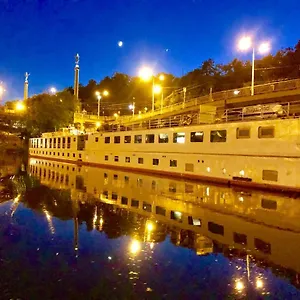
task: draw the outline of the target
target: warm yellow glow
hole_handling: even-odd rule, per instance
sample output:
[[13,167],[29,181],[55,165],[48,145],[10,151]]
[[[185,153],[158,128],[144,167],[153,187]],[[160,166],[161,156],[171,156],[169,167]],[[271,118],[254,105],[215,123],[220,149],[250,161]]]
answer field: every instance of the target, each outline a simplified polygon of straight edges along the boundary
[[262,288],[263,286],[263,282],[259,277],[256,282],[256,287],[258,288]]
[[100,92],[98,91],[96,91],[95,94],[96,96],[100,96]]
[[22,102],[18,102],[16,105],[16,110],[19,111],[24,111],[25,110],[25,106]]
[[150,244],[150,249],[152,250],[154,247],[154,243],[152,241]]
[[243,290],[244,288],[244,283],[240,281],[237,281],[235,285],[235,287],[239,292]]
[[120,116],[116,113],[114,113],[114,117],[117,118]]
[[265,54],[269,52],[270,52],[270,48],[271,48],[269,43],[265,42],[266,43],[263,43],[259,46],[258,51],[260,54]]
[[146,106],[144,109],[146,113],[148,109],[148,108]]
[[154,85],[153,90],[154,93],[156,94],[160,94],[162,92],[162,88],[161,85]]
[[139,72],[139,76],[142,80],[147,81],[151,80],[152,76],[153,76],[153,72],[152,69],[151,69],[148,67],[144,67],[142,68],[141,68]]
[[250,49],[252,45],[252,42],[251,37],[247,36],[240,38],[238,45],[238,48],[243,51]]
[[140,252],[141,248],[141,244],[140,242],[136,240],[132,240],[132,241],[130,245],[129,250],[131,254],[138,254],[136,253]]
[[98,129],[101,125],[101,123],[100,122],[96,122],[96,126]]
[[1,96],[4,92],[5,91],[3,87],[1,85],[0,88],[0,94]]
[[108,96],[109,94],[110,93],[106,90],[104,90],[103,93],[104,96]]
[[50,93],[55,94],[57,91],[58,90],[54,87],[51,87],[50,89]]
[[150,232],[154,230],[155,228],[154,223],[151,221],[147,221],[146,226],[147,231]]
[[246,171],[242,170],[239,172],[239,174],[241,177],[245,176],[245,172]]
[[165,80],[165,77],[162,73],[159,77],[160,82],[161,81]]

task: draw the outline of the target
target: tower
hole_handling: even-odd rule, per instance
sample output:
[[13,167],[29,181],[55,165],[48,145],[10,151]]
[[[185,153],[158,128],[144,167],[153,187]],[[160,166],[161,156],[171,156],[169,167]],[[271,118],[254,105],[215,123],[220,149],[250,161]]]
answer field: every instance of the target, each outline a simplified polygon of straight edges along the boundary
[[74,92],[75,100],[78,106],[77,110],[80,112],[80,108],[78,100],[79,100],[79,55],[77,52],[77,55],[75,57],[75,65],[74,72],[75,70],[74,79]]
[[24,89],[24,101],[28,99],[28,87],[29,81],[28,83],[28,78],[30,74],[27,72],[25,74]]

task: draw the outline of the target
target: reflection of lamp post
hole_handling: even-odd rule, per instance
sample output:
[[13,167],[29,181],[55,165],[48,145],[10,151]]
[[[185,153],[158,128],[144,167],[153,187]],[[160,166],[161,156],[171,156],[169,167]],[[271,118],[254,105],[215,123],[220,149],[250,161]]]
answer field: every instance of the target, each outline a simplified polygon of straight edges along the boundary
[[[102,97],[101,93],[98,91],[96,91],[95,94],[97,98],[98,102],[98,110],[97,115],[99,119],[100,116],[100,101]],[[110,93],[106,90],[104,90],[102,94],[104,95],[102,96],[108,96],[109,94]]]
[[[255,95],[254,94],[254,88],[255,68],[255,45],[252,41],[251,37],[247,36],[241,38],[238,44],[238,48],[242,51],[246,51],[252,47],[252,67],[251,92],[251,96]],[[265,43],[260,44],[258,48],[258,51],[261,55],[270,51],[270,47],[269,43],[263,42]]]

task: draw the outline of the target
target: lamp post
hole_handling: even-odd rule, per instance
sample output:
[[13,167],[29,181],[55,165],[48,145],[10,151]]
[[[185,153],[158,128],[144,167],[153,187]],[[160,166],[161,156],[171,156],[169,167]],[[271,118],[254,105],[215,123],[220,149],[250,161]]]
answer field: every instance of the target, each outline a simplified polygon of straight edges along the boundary
[[[251,84],[251,96],[255,95],[254,94],[254,90],[255,72],[255,55],[256,45],[249,36],[244,36],[246,37],[243,37],[239,40],[238,47],[241,51],[246,51],[250,49],[252,46],[252,65]],[[270,44],[266,42],[264,42],[259,45],[257,49],[260,54],[264,54],[270,51]]]
[[[142,67],[139,72],[139,76],[142,80],[146,82],[151,80],[152,78],[152,113],[154,112],[155,108],[155,78],[152,69],[151,69],[148,67]],[[163,74],[162,74],[158,77],[160,81],[163,81],[165,78]]]
[[5,91],[4,86],[3,88],[1,81],[0,83],[0,103],[2,100],[2,98]]
[[109,94],[110,93],[106,90],[105,89],[101,95],[101,92],[97,91],[95,93],[96,96],[98,101],[98,106],[97,115],[99,119],[100,116],[100,100],[102,99],[102,95],[104,96],[108,96]]
[[135,102],[133,102],[133,103],[129,105],[129,109],[132,110],[132,115],[134,118],[135,110]]

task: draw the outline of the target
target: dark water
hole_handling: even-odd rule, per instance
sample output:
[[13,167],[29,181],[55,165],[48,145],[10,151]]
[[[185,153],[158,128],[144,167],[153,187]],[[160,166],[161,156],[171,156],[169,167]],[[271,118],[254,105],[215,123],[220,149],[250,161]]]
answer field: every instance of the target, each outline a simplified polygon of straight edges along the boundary
[[230,189],[226,187],[156,177],[118,171],[75,166],[51,161],[30,159],[27,175],[22,168],[15,168],[16,176],[3,178],[0,211],[0,265],[1,269],[0,284],[1,299],[241,299],[300,299],[299,285],[300,261],[300,199],[293,199],[286,196]]

